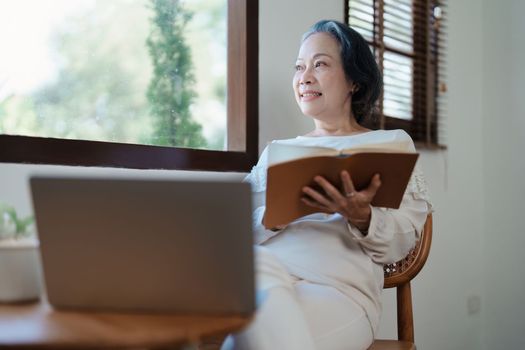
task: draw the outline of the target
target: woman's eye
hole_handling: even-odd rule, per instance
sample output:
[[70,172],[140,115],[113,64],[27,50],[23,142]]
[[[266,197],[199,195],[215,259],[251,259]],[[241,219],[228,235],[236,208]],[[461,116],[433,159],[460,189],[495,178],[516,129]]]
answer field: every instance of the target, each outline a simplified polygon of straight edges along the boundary
[[303,69],[304,68],[300,65],[296,65],[295,68],[296,71],[299,71]]
[[326,63],[321,61],[317,62],[315,64],[316,69],[317,68],[322,66],[326,66]]

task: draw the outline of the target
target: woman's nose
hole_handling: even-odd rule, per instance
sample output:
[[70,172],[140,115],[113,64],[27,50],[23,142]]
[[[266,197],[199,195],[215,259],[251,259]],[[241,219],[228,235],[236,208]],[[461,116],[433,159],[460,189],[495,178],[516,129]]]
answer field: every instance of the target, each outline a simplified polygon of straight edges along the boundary
[[310,85],[312,83],[310,79],[301,79],[300,84],[303,85]]
[[303,85],[307,85],[312,84],[312,83],[314,79],[310,68],[306,68],[303,72],[300,77],[300,84]]

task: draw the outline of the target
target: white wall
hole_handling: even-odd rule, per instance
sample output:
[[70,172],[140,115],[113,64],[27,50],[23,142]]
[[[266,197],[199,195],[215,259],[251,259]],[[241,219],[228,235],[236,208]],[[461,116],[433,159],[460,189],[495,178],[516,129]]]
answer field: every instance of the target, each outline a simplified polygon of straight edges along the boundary
[[439,152],[431,151],[423,152],[422,164],[431,188],[436,207],[433,245],[428,265],[414,284],[414,300],[417,343],[421,348],[438,349],[481,349],[481,323],[484,312],[469,314],[467,308],[468,298],[483,298],[483,272],[481,266],[483,246],[483,215],[484,199],[483,148],[482,97],[483,75],[481,60],[483,45],[480,33],[483,25],[481,3],[476,0],[462,1],[449,1],[448,45],[447,66],[448,86],[446,116],[448,150]]
[[485,278],[485,296],[484,301],[485,315],[483,327],[483,342],[486,349],[504,348],[509,349],[525,349],[525,274],[522,269],[525,264],[525,232],[523,216],[525,193],[525,157],[523,153],[525,149],[525,59],[525,23],[522,18],[525,11],[525,2],[520,0],[507,0],[498,2],[485,0],[482,35],[484,48],[483,53],[483,70],[484,74],[483,95],[483,147],[485,186],[484,185],[485,199],[484,221],[485,229],[485,247],[483,263],[483,274]]
[[[525,60],[525,55],[522,36],[525,32],[525,26],[519,20],[525,9],[525,3],[519,0],[449,1],[449,37],[447,110],[448,147],[446,151],[421,151],[420,165],[426,174],[435,205],[433,246],[428,262],[413,286],[416,334],[416,342],[421,349],[491,349],[496,348],[521,349],[525,343],[525,310],[520,297],[525,294],[525,274],[519,272],[524,260],[521,252],[525,238],[518,216],[523,208],[520,199],[525,197],[525,187],[521,181],[525,172],[525,161],[520,151],[525,148],[525,122],[522,103],[525,92],[525,74],[521,65]],[[300,114],[293,97],[291,86],[293,67],[301,35],[312,23],[321,18],[343,19],[343,1],[339,0],[260,0],[260,150],[271,139],[292,137],[310,130],[313,124]],[[165,177],[195,175],[195,173],[122,170],[0,164],[0,198],[14,204],[25,214],[31,210],[26,185],[28,175],[37,172],[50,172],[81,174]],[[381,325],[380,336],[395,336],[394,299],[391,292],[384,296],[385,314]],[[481,312],[469,315],[467,311],[467,298],[480,295],[482,301]],[[207,173],[201,176],[241,176],[237,174]],[[520,35],[507,36],[511,29],[519,31]]]

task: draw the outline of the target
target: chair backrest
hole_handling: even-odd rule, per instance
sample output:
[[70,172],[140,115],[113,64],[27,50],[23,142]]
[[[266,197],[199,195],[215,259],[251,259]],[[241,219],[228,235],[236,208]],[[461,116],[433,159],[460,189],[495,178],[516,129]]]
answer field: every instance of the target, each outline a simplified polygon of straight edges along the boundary
[[426,261],[429,254],[432,238],[432,214],[429,213],[420,238],[416,245],[404,259],[392,264],[384,265],[384,288],[391,288],[396,287],[397,305],[398,340],[405,341],[414,342],[414,331],[412,305],[411,288],[410,281],[419,273]]

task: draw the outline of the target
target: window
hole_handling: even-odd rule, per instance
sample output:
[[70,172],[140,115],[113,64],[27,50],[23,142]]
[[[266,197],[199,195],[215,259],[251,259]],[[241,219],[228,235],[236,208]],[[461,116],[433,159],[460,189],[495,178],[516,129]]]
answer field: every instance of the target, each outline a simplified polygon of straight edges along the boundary
[[438,94],[446,90],[445,84],[440,83],[440,66],[443,44],[441,23],[443,14],[444,0],[345,0],[347,18],[347,23],[361,34],[371,46],[383,74],[384,86],[383,96],[378,103],[379,117],[368,127],[387,129],[404,129],[410,134],[416,143],[431,146],[439,145],[441,136],[438,117],[439,107]]
[[[248,0],[159,0],[94,2],[85,0],[67,1],[52,0],[48,6],[55,10],[39,16],[41,23],[47,17],[58,28],[52,35],[53,52],[40,70],[30,63],[39,45],[28,29],[11,22],[10,31],[3,31],[4,39],[12,43],[11,62],[0,64],[0,162],[33,163],[141,168],[235,171],[247,171],[257,160],[258,72],[258,2]],[[41,85],[25,94],[16,92],[12,85],[18,85],[23,90],[25,76],[35,85],[39,74],[43,76]],[[17,7],[26,11],[28,6],[46,6],[41,2],[11,1],[12,13]],[[20,17],[1,9],[3,20]],[[36,21],[23,21],[23,25],[32,24]],[[0,6],[10,8],[6,0]]]

